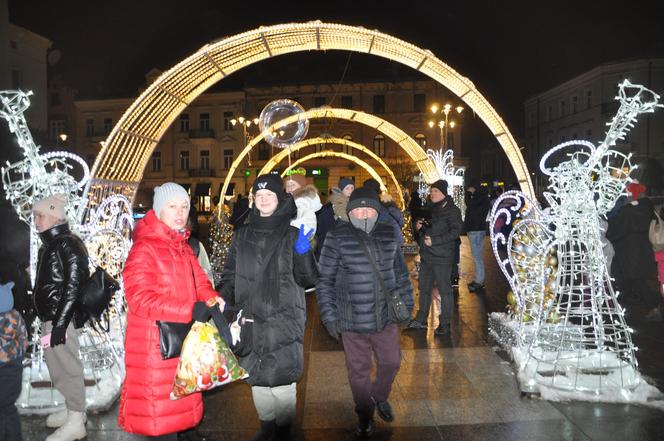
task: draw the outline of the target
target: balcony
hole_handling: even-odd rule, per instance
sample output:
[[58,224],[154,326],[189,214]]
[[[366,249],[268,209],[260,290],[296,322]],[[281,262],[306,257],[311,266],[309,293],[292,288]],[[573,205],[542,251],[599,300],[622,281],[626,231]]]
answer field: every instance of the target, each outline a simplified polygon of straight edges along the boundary
[[193,139],[210,138],[215,138],[215,134],[213,129],[192,129],[188,130],[189,138]]
[[216,174],[214,169],[203,169],[200,168],[196,169],[189,169],[188,171],[189,177],[216,177]]

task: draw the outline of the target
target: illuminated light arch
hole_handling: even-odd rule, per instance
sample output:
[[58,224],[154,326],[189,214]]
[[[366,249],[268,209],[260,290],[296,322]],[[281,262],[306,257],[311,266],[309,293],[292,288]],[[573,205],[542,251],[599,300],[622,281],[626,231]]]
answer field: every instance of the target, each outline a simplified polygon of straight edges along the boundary
[[328,150],[317,152],[304,156],[293,163],[281,173],[282,178],[292,169],[303,163],[316,158],[335,157],[346,159],[364,168],[371,176],[374,179],[379,183],[382,189],[386,188],[385,183],[372,166],[361,159],[345,153]]
[[434,164],[417,142],[401,129],[389,122],[377,116],[363,112],[349,109],[324,107],[311,109],[305,112],[282,119],[271,126],[250,141],[234,160],[229,169],[220,194],[225,194],[232,177],[252,148],[265,138],[265,134],[271,133],[283,126],[303,119],[336,118],[359,123],[368,126],[394,140],[414,162],[425,177],[426,182],[431,183],[439,179],[438,172]]
[[[319,144],[335,144],[348,146],[365,153],[380,164],[386,171],[390,177],[396,189],[402,209],[405,209],[405,203],[399,182],[393,172],[385,162],[377,155],[363,145],[346,139],[333,137],[319,137],[303,140],[290,147],[291,152]],[[263,167],[258,174],[261,175],[269,173],[281,162],[288,156],[288,150],[284,149],[270,159]]]
[[93,186],[104,192],[118,186],[133,196],[152,152],[164,133],[183,109],[213,84],[244,67],[275,56],[302,51],[346,50],[374,55],[407,65],[428,76],[454,93],[483,120],[504,150],[524,192],[530,195],[534,194],[527,167],[516,142],[500,116],[469,79],[461,75],[439,59],[431,52],[384,33],[359,27],[314,21],[305,23],[292,23],[263,27],[222,39],[206,45],[158,77],[134,102],[126,111],[108,136],[92,168]]

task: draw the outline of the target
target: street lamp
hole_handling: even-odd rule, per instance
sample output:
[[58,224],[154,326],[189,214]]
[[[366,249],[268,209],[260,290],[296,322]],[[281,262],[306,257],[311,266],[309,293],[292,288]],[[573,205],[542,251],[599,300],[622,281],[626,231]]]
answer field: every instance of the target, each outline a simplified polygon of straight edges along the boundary
[[[250,135],[248,134],[248,130],[252,125],[258,126],[259,120],[258,118],[249,119],[239,115],[238,119],[234,118],[229,121],[234,128],[238,124],[242,125],[243,135],[243,139],[242,137],[244,143],[243,148],[250,140]],[[252,167],[250,151],[247,156],[247,166]]]
[[[448,145],[447,141],[449,129],[454,129],[456,122],[449,119],[450,113],[452,113],[453,107],[451,103],[446,103],[441,109],[438,104],[433,104],[430,109],[433,114],[441,118],[437,120],[439,121],[429,120],[428,124],[430,128],[438,126],[440,130],[439,137],[440,135],[440,144],[443,149],[447,149]],[[453,108],[459,116],[465,108],[459,105]]]
[[68,135],[64,133],[60,133],[58,136],[59,141],[60,139],[59,146],[60,148],[64,148],[64,144],[68,138]]

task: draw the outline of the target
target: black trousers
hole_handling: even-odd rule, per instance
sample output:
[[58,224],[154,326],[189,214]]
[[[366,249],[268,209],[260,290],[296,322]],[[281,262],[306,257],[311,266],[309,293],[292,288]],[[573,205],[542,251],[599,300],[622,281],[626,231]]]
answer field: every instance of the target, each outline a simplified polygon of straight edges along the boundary
[[437,285],[441,296],[441,307],[440,324],[446,325],[451,323],[454,313],[454,299],[451,281],[451,274],[454,263],[432,263],[422,259],[420,266],[419,277],[419,309],[415,319],[421,323],[426,323],[432,299],[432,292],[434,281]]

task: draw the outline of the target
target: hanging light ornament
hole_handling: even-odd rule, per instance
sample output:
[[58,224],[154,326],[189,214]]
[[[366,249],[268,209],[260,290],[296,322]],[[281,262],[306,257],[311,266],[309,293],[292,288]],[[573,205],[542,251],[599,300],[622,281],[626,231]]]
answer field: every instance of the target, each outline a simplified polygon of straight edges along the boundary
[[[495,256],[512,289],[515,315],[508,324],[492,316],[492,332],[510,345],[519,371],[519,380],[523,391],[542,393],[544,397],[561,396],[596,400],[621,398],[626,401],[635,396],[637,388],[649,388],[638,372],[631,335],[632,329],[626,324],[623,310],[617,301],[618,293],[614,292],[602,250],[600,220],[615,204],[630,181],[629,172],[635,168],[630,161],[630,156],[611,149],[618,139],[623,139],[641,113],[653,113],[658,104],[659,96],[644,87],[625,80],[619,87],[620,108],[611,122],[604,141],[597,147],[586,141],[570,141],[554,147],[541,158],[540,167],[550,180],[545,197],[551,208],[543,212],[537,203],[521,192],[509,191],[498,198],[491,211],[491,241]],[[503,332],[507,326],[512,334]],[[555,164],[554,158],[563,158]]]

